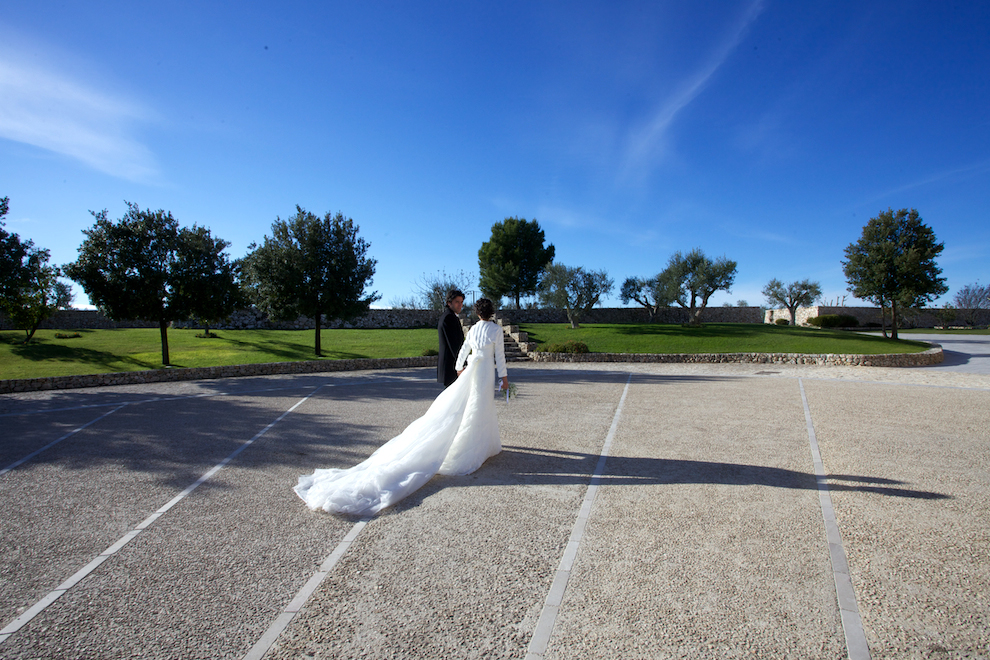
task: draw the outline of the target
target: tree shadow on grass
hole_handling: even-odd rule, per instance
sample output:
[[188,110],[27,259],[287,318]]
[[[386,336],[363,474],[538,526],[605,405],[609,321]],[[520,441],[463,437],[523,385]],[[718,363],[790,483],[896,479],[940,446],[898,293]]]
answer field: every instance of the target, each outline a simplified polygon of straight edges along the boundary
[[126,355],[115,354],[110,352],[50,342],[42,340],[35,344],[33,339],[32,344],[24,345],[16,345],[11,348],[11,353],[19,358],[33,362],[79,362],[84,364],[97,366],[106,371],[122,371],[120,365],[130,365],[138,369],[154,369],[162,366],[152,361],[142,360]]

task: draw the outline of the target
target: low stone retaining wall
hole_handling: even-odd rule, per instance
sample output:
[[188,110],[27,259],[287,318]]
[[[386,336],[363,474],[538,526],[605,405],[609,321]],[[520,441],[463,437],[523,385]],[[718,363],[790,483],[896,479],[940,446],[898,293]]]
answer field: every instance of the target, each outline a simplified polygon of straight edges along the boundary
[[867,355],[855,354],[806,354],[784,353],[736,353],[714,354],[630,354],[608,353],[556,353],[534,352],[529,354],[535,362],[614,362],[637,363],[716,363],[791,364],[842,366],[890,367],[911,367],[928,366],[941,363],[944,359],[942,348],[934,344],[932,349],[920,353]]
[[[120,385],[279,374],[294,374],[418,367],[436,367],[438,357],[433,356],[422,357],[285,362],[197,368],[164,369],[44,378],[0,380],[0,393],[5,393]],[[945,359],[940,345],[932,344],[933,348],[920,353],[867,355],[844,354],[744,353],[709,354],[681,354],[557,353],[532,352],[527,355],[534,361],[544,363],[558,362],[691,363],[809,364],[814,365],[884,367],[915,367],[939,364]]]
[[436,367],[438,357],[434,356],[401,358],[336,360],[321,360],[193,368],[162,369],[46,378],[0,380],[0,393],[4,393],[148,383],[280,374],[296,374],[417,367]]

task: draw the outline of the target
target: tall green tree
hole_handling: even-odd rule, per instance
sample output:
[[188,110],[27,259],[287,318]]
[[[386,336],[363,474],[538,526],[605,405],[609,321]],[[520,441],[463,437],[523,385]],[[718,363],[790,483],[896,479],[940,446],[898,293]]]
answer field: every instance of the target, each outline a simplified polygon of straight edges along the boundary
[[949,290],[934,259],[945,249],[943,244],[938,242],[932,229],[923,223],[916,209],[901,209],[895,212],[889,209],[868,221],[860,239],[845,249],[846,260],[842,262],[851,293],[856,297],[870,301],[884,309],[889,305],[891,313],[891,338],[898,339],[898,309],[923,306]]
[[15,294],[27,276],[27,263],[29,255],[33,248],[33,242],[29,240],[24,241],[15,233],[10,233],[5,230],[3,221],[9,210],[9,197],[2,197],[0,201],[0,298],[5,298]]
[[314,349],[317,356],[322,356],[321,337],[322,319],[350,319],[365,313],[373,302],[381,297],[375,292],[367,293],[375,271],[376,261],[366,255],[371,244],[358,236],[358,225],[338,212],[335,216],[328,213],[321,218],[297,206],[295,215],[286,220],[279,218],[272,224],[272,236],[266,236],[261,246],[251,246],[252,252],[243,260],[243,273],[253,299],[260,309],[276,320],[292,320],[304,315],[316,321]]
[[539,286],[539,299],[544,306],[560,309],[564,309],[572,328],[578,328],[580,319],[606,295],[612,290],[614,283],[605,270],[597,271],[587,271],[580,267],[569,267],[563,264],[550,264],[544,269]]
[[190,230],[183,230],[182,235],[183,248],[178,255],[177,273],[182,275],[175,282],[190,315],[196,317],[205,328],[205,334],[209,336],[209,327],[229,318],[236,309],[246,303],[238,282],[236,265],[230,261],[225,251],[231,245],[228,241],[212,235],[206,228],[195,226]]
[[714,260],[707,257],[699,247],[685,254],[677,252],[670,258],[667,268],[658,275],[657,294],[662,305],[667,306],[675,302],[689,312],[689,322],[693,325],[700,325],[700,317],[710,298],[716,291],[723,290],[729,293],[736,274],[737,263],[723,256]]
[[530,221],[516,217],[510,217],[493,225],[491,239],[483,244],[479,250],[480,288],[485,296],[496,299],[506,296],[512,297],[517,309],[521,306],[520,297],[535,294],[539,284],[539,279],[544,268],[553,261],[555,250],[553,245],[544,246],[545,236],[536,219]]
[[816,299],[822,295],[820,283],[807,280],[793,282],[787,286],[774,277],[764,288],[762,292],[770,306],[778,306],[788,309],[790,316],[790,325],[796,325],[796,308],[803,306],[808,306]]
[[[35,247],[31,240],[23,240],[16,234],[7,233],[0,221],[0,308],[14,327],[25,330],[25,344],[30,342],[40,324],[58,309],[69,307],[73,298],[69,286],[58,279],[61,273],[58,267],[49,264],[50,254],[49,250]],[[5,197],[0,200],[0,220],[9,212],[9,198]]]
[[[225,257],[219,258],[216,252],[201,254],[207,246],[227,243],[211,237],[208,230],[195,226],[191,229],[181,228],[171,214],[162,210],[141,210],[137,204],[125,202],[128,210],[119,221],[109,221],[107,210],[92,214],[97,220],[92,228],[83,231],[85,236],[76,261],[63,267],[67,276],[80,283],[92,303],[108,317],[115,320],[140,319],[157,322],[160,330],[163,365],[170,365],[167,329],[172,321],[183,320],[208,310],[198,289],[204,275],[224,272]],[[228,283],[233,286],[232,277]]]

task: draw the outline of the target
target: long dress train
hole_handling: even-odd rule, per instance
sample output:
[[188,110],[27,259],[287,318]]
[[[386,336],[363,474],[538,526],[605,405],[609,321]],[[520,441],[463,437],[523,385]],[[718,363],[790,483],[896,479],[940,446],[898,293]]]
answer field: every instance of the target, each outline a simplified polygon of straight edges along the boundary
[[372,515],[402,499],[422,486],[437,473],[448,475],[465,475],[475,471],[490,457],[502,451],[494,399],[495,371],[501,378],[506,375],[503,334],[499,326],[489,321],[481,321],[470,329],[456,361],[458,370],[468,361],[466,369],[456,381],[439,395],[424,415],[410,424],[403,432],[382,446],[363,462],[348,469],[318,469],[311,475],[302,475],[294,489],[310,509],[356,515]]

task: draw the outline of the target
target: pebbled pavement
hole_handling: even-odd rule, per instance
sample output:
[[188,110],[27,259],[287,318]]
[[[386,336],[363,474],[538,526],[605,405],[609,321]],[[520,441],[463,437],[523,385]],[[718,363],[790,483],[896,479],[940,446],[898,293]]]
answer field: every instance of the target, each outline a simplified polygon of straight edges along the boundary
[[[886,369],[765,365],[518,365],[510,370],[520,396],[498,406],[504,451],[470,477],[440,478],[366,524],[267,652],[268,658],[345,658],[526,657],[565,552],[574,553],[547,645],[533,658],[603,658],[848,657],[802,395],[804,391],[867,642],[874,658],[990,656],[990,500],[990,376],[935,368]],[[244,658],[351,531],[356,520],[312,513],[290,491],[298,475],[317,467],[352,466],[422,413],[438,391],[425,369],[251,378],[0,396],[0,469],[54,443],[0,477],[0,626],[7,626],[246,443],[252,443],[0,644],[3,658]],[[569,542],[595,474],[597,492],[578,545]],[[613,439],[606,462],[598,461],[611,428]]]

